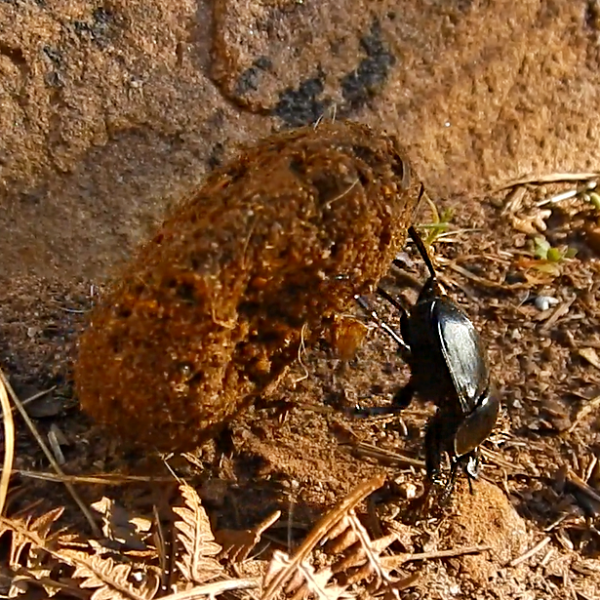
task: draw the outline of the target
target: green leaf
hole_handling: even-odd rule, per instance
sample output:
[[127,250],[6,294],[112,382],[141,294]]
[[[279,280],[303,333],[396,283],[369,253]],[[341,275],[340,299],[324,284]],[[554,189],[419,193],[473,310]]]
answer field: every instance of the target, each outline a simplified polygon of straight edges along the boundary
[[544,260],[548,260],[548,254],[551,248],[550,244],[545,238],[541,236],[534,237],[534,253],[535,257]]

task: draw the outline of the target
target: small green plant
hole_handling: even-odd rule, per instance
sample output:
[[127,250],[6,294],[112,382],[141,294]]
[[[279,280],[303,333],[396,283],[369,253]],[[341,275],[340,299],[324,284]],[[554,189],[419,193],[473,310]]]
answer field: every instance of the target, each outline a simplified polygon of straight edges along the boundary
[[453,216],[453,212],[452,209],[444,209],[440,215],[435,204],[429,197],[427,194],[423,194],[425,199],[429,205],[432,217],[432,222],[418,225],[420,229],[426,230],[427,234],[424,241],[425,245],[428,246],[435,242],[439,236],[440,236],[448,230],[450,226],[450,222]]
[[573,258],[577,253],[576,249],[568,246],[558,247],[552,247],[550,243],[543,236],[538,236],[534,238],[534,254],[536,258],[551,263],[559,263],[566,259]]

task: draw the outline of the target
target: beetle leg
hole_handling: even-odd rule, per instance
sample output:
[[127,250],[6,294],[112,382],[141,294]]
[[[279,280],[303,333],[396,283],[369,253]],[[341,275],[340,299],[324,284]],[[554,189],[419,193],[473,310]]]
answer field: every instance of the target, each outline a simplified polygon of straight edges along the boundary
[[395,407],[395,413],[406,408],[410,405],[415,392],[415,387],[410,379],[407,384],[398,390],[395,394],[392,401],[392,407]]
[[435,484],[442,483],[441,467],[442,457],[443,435],[443,423],[438,412],[430,421],[427,426],[425,438],[426,460],[426,466],[427,476],[430,481]]

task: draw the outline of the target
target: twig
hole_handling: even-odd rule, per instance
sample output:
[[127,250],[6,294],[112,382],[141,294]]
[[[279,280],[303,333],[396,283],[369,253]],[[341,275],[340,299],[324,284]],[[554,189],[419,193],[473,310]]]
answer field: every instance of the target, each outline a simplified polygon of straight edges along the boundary
[[304,372],[303,376],[299,378],[294,380],[294,385],[295,385],[309,378],[309,372],[306,366],[302,360],[302,353],[306,354],[306,349],[304,335],[305,337],[305,331],[307,327],[307,323],[304,323],[301,329],[300,338],[301,336],[300,342],[297,353],[297,359]]
[[508,284],[500,283],[480,277],[468,270],[453,262],[448,262],[449,268],[469,279],[470,279],[486,287],[503,290],[511,290],[530,289],[529,285],[522,283]]
[[510,561],[508,564],[509,567],[515,567],[524,562],[541,550],[551,541],[551,537],[547,536],[532,548],[520,556]]
[[339,194],[335,197],[333,199],[329,200],[323,204],[323,208],[328,208],[332,205],[331,204],[341,199],[347,194],[359,183],[359,179],[358,178],[353,181],[353,182],[348,188]]
[[[0,380],[4,385],[13,402],[19,411],[23,419],[45,455],[54,469],[59,475],[64,477],[65,475],[60,467],[32,421],[23,406],[6,377],[2,369],[0,367]],[[81,499],[70,482],[64,481],[65,486],[81,510],[88,522],[94,536],[101,538],[102,534],[90,511]]]
[[2,407],[2,411],[4,418],[4,426],[5,448],[2,473],[0,479],[0,516],[3,514],[8,492],[14,456],[15,436],[14,421],[12,415],[11,406],[4,383],[0,380],[0,400]]
[[354,453],[361,457],[370,457],[394,466],[407,465],[422,469],[426,468],[423,460],[413,458],[372,445],[362,442],[355,444],[346,444],[348,445],[353,445]]
[[510,470],[514,474],[526,474],[521,467],[520,469],[520,465],[512,463],[502,458],[502,456],[498,453],[482,446],[480,446],[480,450],[482,454],[487,460],[489,462],[499,467]]
[[486,545],[476,546],[437,551],[418,553],[413,553],[399,554],[387,557],[382,557],[381,560],[386,567],[391,569],[396,568],[408,562],[421,561],[436,559],[451,558],[472,554],[478,554],[490,550],[492,546]]
[[573,304],[577,297],[574,293],[567,301],[561,303],[555,308],[553,313],[546,321],[543,326],[540,330],[540,334],[544,335],[548,333],[552,327],[562,317],[568,313],[571,306]]
[[588,181],[583,185],[579,186],[575,189],[568,190],[537,202],[535,206],[539,208],[551,204],[556,204],[575,197],[588,191],[596,188],[597,183],[594,181]]
[[541,185],[551,183],[583,181],[596,178],[600,176],[600,173],[596,172],[583,172],[581,173],[555,173],[547,175],[535,176],[537,175],[530,175],[522,177],[522,178],[510,181],[493,190],[495,192],[500,191],[520,185],[533,184]]

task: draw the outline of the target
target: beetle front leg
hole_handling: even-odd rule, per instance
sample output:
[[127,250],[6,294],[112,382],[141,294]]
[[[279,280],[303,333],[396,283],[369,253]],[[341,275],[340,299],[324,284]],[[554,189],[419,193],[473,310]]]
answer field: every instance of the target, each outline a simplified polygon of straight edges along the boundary
[[365,407],[358,405],[353,408],[352,416],[359,417],[370,417],[397,414],[406,408],[410,403],[413,397],[415,390],[411,380],[406,385],[399,389],[394,396],[391,404],[387,406]]
[[397,412],[407,408],[410,404],[415,393],[415,387],[411,379],[407,384],[398,390],[395,394],[393,398],[392,403],[393,412]]

